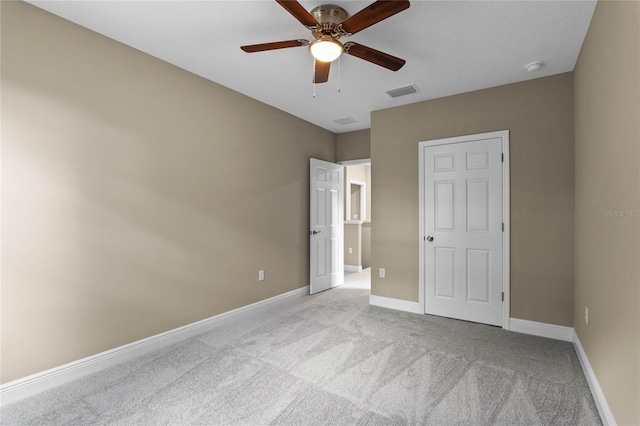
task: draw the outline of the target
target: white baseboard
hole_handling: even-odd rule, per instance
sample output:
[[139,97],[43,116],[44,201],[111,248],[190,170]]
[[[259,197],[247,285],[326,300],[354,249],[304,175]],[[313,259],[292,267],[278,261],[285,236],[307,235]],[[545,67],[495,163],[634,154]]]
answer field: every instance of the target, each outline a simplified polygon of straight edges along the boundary
[[361,272],[362,270],[362,266],[348,265],[345,264],[344,267],[344,271],[347,272]]
[[274,305],[290,299],[304,296],[309,294],[309,286],[301,288],[230,311],[181,327],[125,345],[60,366],[13,381],[0,386],[0,405],[4,405],[86,376],[122,362],[141,356],[156,350],[208,331],[224,324],[231,320],[237,320],[264,310]]
[[383,297],[382,296],[370,295],[369,304],[375,306],[408,312],[415,313],[423,314],[420,303],[391,298]]
[[561,326],[550,324],[513,318],[510,318],[510,331],[527,334],[565,341],[572,342],[574,331],[572,327]]
[[579,339],[577,334],[574,329],[573,336],[573,343],[587,381],[595,402],[597,408],[602,421],[605,426],[614,426],[617,424],[597,379]]

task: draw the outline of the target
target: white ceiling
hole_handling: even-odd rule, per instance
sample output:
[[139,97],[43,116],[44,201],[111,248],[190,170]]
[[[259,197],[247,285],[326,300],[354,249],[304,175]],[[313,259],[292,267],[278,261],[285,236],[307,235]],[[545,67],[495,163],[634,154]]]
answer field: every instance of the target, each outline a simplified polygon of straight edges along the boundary
[[[351,40],[405,59],[407,63],[400,71],[393,72],[348,55],[343,55],[339,64],[333,62],[328,83],[316,85],[314,99],[312,79],[313,61],[307,47],[301,47],[249,54],[240,50],[241,45],[303,38],[313,40],[310,32],[273,0],[249,1],[95,1],[31,1],[29,3],[196,74],[337,133],[370,128],[370,111],[566,72],[573,70],[595,7],[596,1],[411,1],[410,8],[343,41]],[[352,15],[373,1],[301,0],[301,4],[309,10],[320,4],[336,3]],[[384,92],[410,84],[418,86],[419,93],[392,99]],[[524,65],[535,61],[545,61],[545,66],[540,71],[528,73]],[[340,126],[334,120],[352,116],[357,122]]]

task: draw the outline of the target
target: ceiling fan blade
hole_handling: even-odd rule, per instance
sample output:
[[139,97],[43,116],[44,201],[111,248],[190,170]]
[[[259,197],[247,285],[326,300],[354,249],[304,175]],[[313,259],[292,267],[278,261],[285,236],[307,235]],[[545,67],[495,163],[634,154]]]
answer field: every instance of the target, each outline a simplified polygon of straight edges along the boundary
[[349,34],[354,34],[366,28],[392,16],[410,7],[410,2],[407,0],[378,0],[347,19],[342,24],[342,29]]
[[241,46],[241,49],[246,52],[249,53],[288,48],[292,47],[305,46],[309,44],[307,40],[290,40],[286,41],[257,44]]
[[276,0],[277,2],[301,23],[306,27],[310,29],[318,26],[319,25],[315,18],[301,5],[297,1],[293,0]]
[[393,71],[398,71],[407,62],[404,60],[399,58],[374,49],[369,47],[352,42],[348,42],[344,44],[345,52],[351,55],[383,67]]
[[316,60],[315,63],[314,79],[314,83],[324,83],[328,81],[329,74],[331,62],[323,62]]

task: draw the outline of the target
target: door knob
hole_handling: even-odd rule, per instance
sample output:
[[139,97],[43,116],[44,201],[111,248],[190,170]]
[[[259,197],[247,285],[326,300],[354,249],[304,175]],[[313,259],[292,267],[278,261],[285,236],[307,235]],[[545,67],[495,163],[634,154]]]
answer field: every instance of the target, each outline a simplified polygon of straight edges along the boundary
[[434,237],[433,239],[433,236],[430,235],[426,237],[426,240],[430,242],[433,241]]
[[311,235],[315,235],[321,232],[322,231],[315,231],[315,230],[311,232]]

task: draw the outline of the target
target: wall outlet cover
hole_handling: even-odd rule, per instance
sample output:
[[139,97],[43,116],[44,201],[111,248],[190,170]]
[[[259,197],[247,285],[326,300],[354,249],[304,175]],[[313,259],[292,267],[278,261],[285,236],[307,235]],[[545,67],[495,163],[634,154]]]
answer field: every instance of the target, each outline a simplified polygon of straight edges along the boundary
[[588,325],[589,317],[589,311],[587,306],[585,306],[585,324]]

